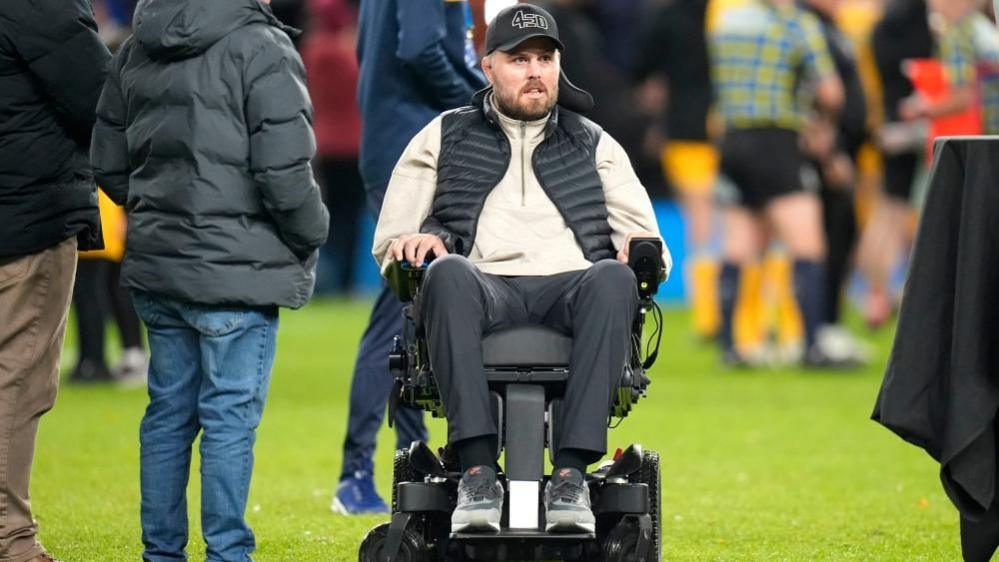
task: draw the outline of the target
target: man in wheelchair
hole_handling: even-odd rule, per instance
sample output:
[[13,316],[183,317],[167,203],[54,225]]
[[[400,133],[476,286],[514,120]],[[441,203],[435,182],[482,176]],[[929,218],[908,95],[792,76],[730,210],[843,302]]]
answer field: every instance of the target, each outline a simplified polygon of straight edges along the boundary
[[394,170],[377,226],[373,253],[385,271],[395,263],[419,268],[432,255],[415,307],[449,426],[449,441],[462,469],[451,531],[499,530],[505,491],[496,473],[499,430],[484,366],[483,337],[500,330],[521,325],[540,325],[572,337],[568,374],[554,431],[559,436],[553,459],[554,470],[543,494],[547,531],[594,531],[595,523],[585,478],[588,466],[606,454],[608,415],[630,353],[639,297],[635,275],[628,265],[630,240],[653,237],[661,248],[660,274],[665,277],[672,263],[660,239],[652,205],[620,144],[580,114],[593,100],[559,73],[563,47],[552,15],[534,5],[518,4],[501,12],[489,26],[482,67],[491,85],[476,95],[471,106],[441,114],[412,140]]

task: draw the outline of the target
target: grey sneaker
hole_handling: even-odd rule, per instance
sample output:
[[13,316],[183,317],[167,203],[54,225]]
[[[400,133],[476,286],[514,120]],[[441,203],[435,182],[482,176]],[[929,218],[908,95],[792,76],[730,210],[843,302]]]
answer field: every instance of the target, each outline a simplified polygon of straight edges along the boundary
[[591,509],[589,490],[584,476],[578,469],[564,468],[556,471],[546,486],[545,490],[544,501],[546,512],[546,530],[558,532],[595,532],[595,518]]
[[498,480],[495,470],[486,466],[478,466],[468,469],[459,480],[457,506],[452,515],[452,532],[477,531],[500,531],[500,525],[504,492],[503,486]]

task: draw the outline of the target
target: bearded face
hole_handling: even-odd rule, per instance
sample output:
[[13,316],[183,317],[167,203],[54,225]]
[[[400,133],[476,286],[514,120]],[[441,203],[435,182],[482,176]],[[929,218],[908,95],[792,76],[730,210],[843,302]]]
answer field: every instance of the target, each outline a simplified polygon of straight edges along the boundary
[[524,42],[508,52],[496,51],[484,60],[483,68],[493,87],[493,101],[504,115],[518,120],[531,121],[543,118],[549,114],[558,100],[559,56],[551,41],[543,38],[535,38]]

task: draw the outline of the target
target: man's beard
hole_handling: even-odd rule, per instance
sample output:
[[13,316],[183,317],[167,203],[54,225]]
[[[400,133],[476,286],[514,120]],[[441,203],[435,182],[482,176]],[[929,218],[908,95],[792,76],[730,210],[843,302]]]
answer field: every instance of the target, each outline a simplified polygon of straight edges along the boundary
[[520,95],[524,89],[528,89],[533,86],[529,85],[522,90],[511,93],[494,85],[494,101],[502,114],[513,119],[523,121],[536,121],[548,116],[558,99],[558,86],[557,82],[553,89],[545,89],[549,95],[548,99],[529,100],[525,103],[520,102]]

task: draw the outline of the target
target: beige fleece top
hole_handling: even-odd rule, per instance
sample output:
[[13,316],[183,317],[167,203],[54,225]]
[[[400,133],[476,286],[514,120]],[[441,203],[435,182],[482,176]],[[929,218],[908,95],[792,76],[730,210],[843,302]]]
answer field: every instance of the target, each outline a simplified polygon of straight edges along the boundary
[[[480,216],[473,246],[468,257],[483,273],[505,276],[541,276],[586,269],[593,264],[585,258],[571,230],[534,175],[531,163],[534,150],[543,141],[547,118],[530,122],[518,121],[499,114],[500,125],[511,143],[511,161],[504,177],[488,196]],[[403,235],[417,233],[431,210],[437,183],[437,160],[440,152],[442,117],[437,117],[412,139],[393,171],[376,228],[372,253],[384,272],[391,259],[385,255],[392,242]],[[603,184],[614,248],[620,250],[629,233],[644,231],[658,233],[658,227],[650,199],[634,172],[622,147],[604,131],[596,149],[597,170]],[[664,261],[668,272],[672,266],[670,254],[664,244]]]

